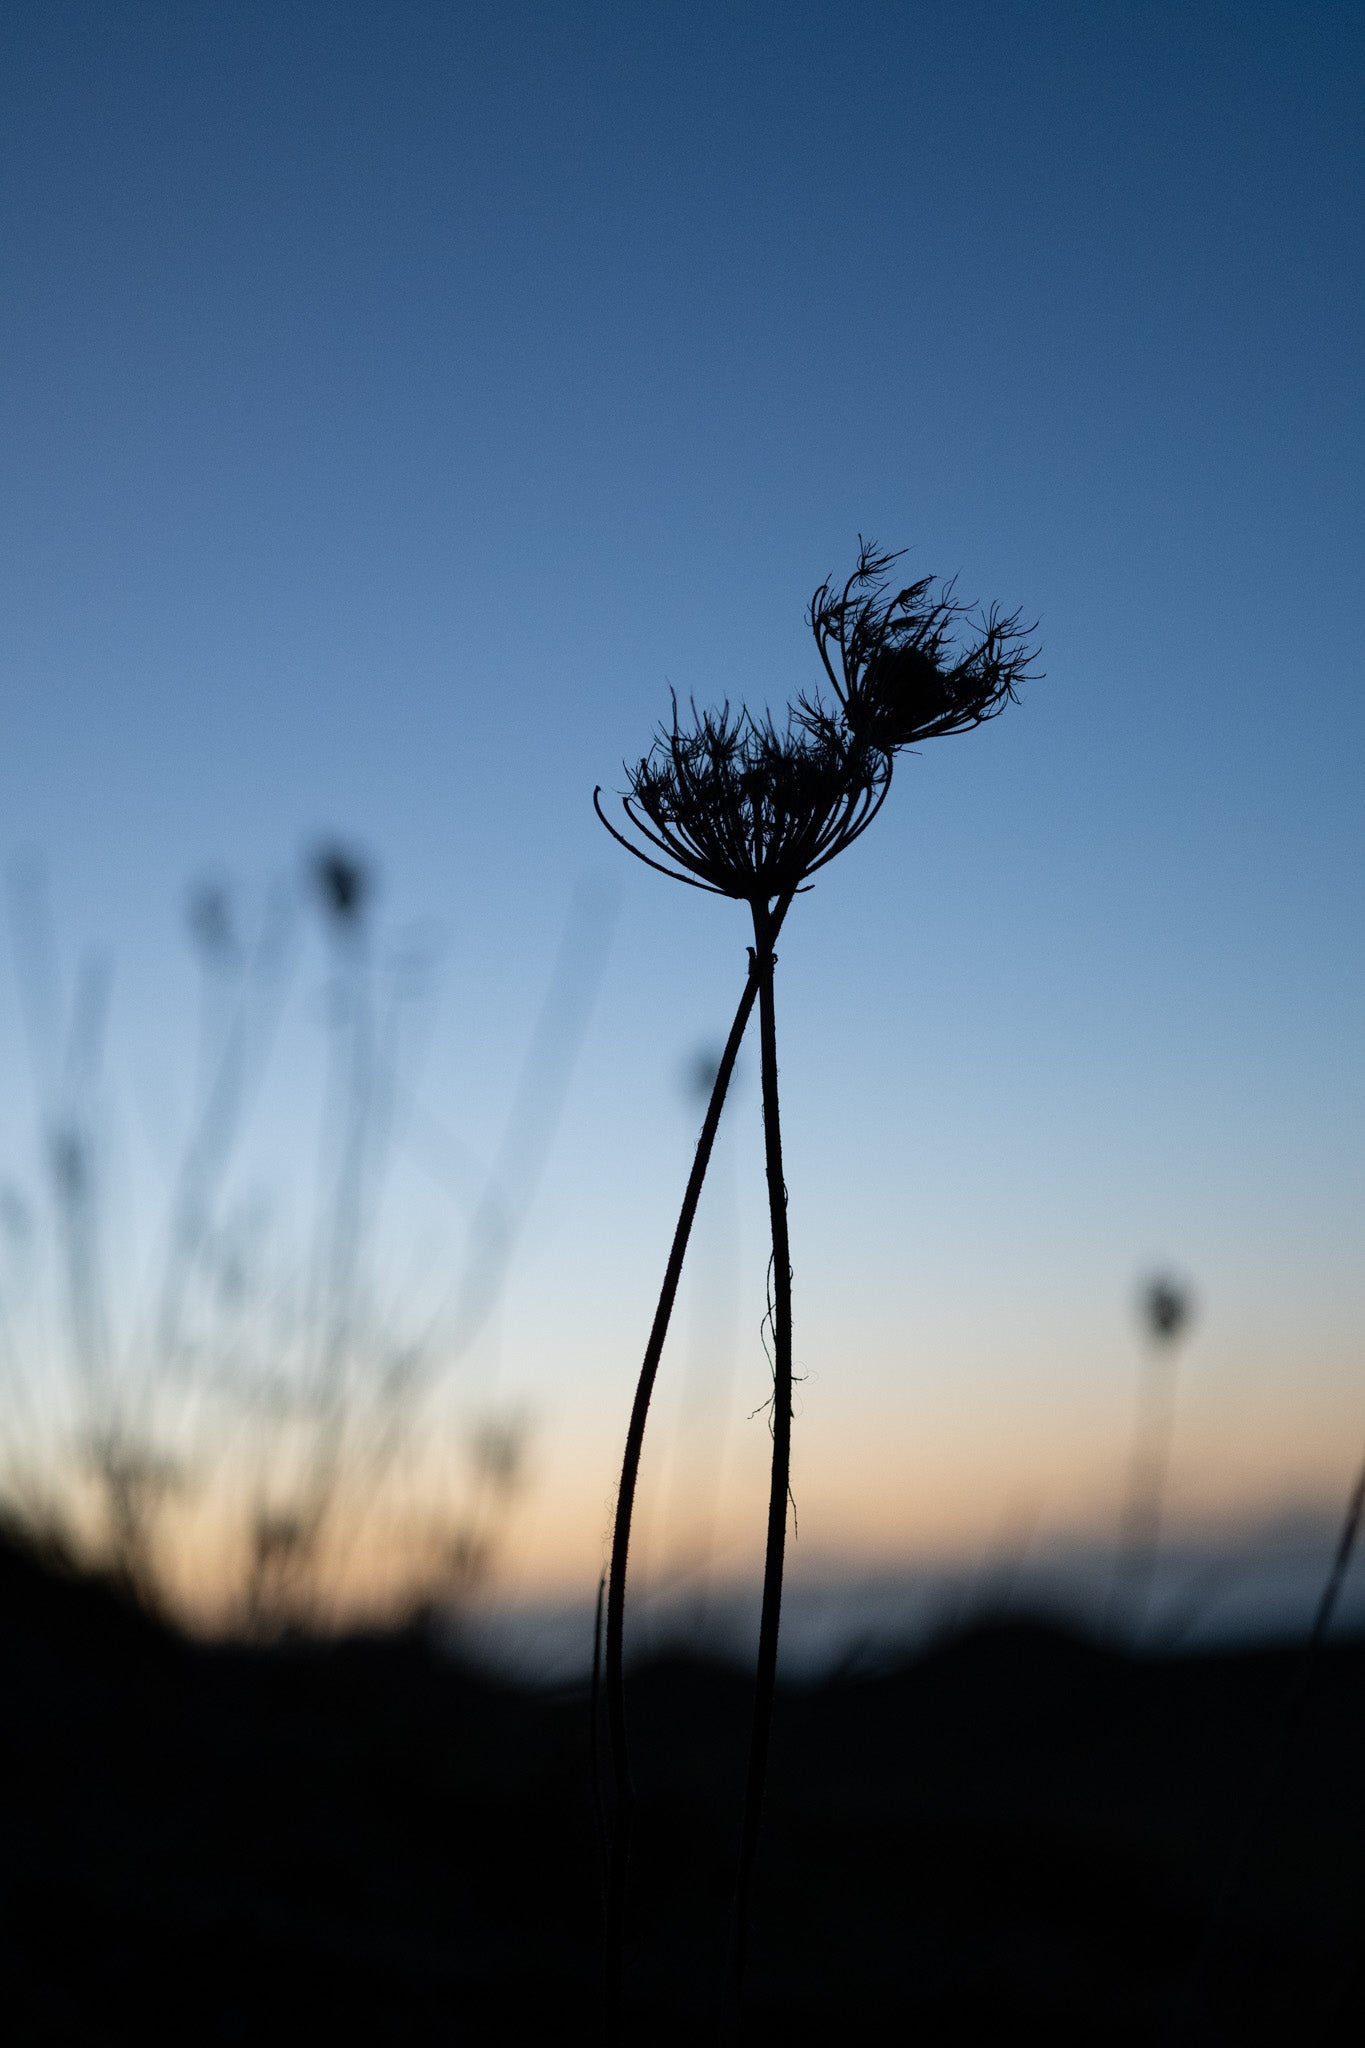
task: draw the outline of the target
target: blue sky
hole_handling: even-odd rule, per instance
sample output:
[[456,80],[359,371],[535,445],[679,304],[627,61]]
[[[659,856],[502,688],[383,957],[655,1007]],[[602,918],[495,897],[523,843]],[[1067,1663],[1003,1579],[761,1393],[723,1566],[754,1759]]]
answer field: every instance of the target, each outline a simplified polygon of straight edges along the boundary
[[[43,856],[67,959],[97,947],[117,962],[110,1086],[129,1207],[151,1219],[166,1178],[144,1126],[172,1129],[188,1095],[196,1008],[181,913],[192,880],[223,873],[257,896],[325,832],[373,855],[386,928],[440,931],[443,991],[420,1077],[424,1110],[485,1155],[494,1149],[576,886],[615,890],[607,964],[487,1371],[542,1420],[538,1518],[524,1570],[555,1551],[591,1574],[631,1377],[690,1141],[677,1075],[692,1048],[722,1033],[743,967],[743,914],[627,869],[589,807],[679,694],[779,706],[816,677],[802,612],[816,582],[851,565],[860,531],[1039,621],[1047,677],[991,728],[905,760],[876,831],[826,875],[784,934],[781,994],[804,1416],[810,1542],[892,1547],[990,1526],[1023,1495],[1055,1517],[1103,1515],[1122,1454],[1137,1342],[1130,1293],[1153,1261],[1187,1269],[1201,1292],[1175,1482],[1190,1509],[1345,1487],[1365,1423],[1360,769],[1362,18],[1350,5],[531,6],[134,4],[11,6],[0,29],[4,228],[1,848]],[[259,1142],[283,1179],[315,1137],[300,1107],[319,1057],[315,950]],[[0,977],[0,1174],[33,1179],[33,1093],[10,963]],[[755,1089],[735,1103],[736,1234],[762,1306]],[[458,1220],[395,1187],[389,1233],[439,1248]],[[737,1387],[763,1392],[746,1294]]]

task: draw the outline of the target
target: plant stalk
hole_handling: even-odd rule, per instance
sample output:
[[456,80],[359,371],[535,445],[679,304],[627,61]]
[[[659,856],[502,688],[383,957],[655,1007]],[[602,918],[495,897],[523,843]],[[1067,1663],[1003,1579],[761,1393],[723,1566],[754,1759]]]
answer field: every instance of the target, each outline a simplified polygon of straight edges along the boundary
[[1134,1646],[1140,1642],[1146,1622],[1158,1557],[1175,1421],[1178,1355],[1174,1339],[1159,1340],[1146,1360],[1140,1385],[1119,1551],[1106,1621],[1106,1633],[1113,1639],[1127,1637]]
[[791,1280],[786,1191],[781,1150],[774,988],[776,926],[763,907],[754,905],[755,949],[759,967],[760,1038],[765,1156],[772,1240],[773,1440],[764,1577],[750,1747],[734,1911],[731,1984],[732,2024],[737,2033],[749,1939],[750,1896],[760,1830],[774,1698],[789,1494],[793,1382]]
[[[680,1279],[686,1250],[733,1070],[761,982],[758,953],[751,951],[746,981],[717,1070],[689,1176],[634,1397],[624,1453],[608,1575],[604,1685],[614,1800],[607,1873],[604,1966],[605,2035],[609,2048],[619,2042],[624,1950],[624,1928],[634,1804],[625,1721],[623,1658],[625,1594],[630,1533],[649,1405]],[[787,894],[768,918],[770,948],[792,899]]]

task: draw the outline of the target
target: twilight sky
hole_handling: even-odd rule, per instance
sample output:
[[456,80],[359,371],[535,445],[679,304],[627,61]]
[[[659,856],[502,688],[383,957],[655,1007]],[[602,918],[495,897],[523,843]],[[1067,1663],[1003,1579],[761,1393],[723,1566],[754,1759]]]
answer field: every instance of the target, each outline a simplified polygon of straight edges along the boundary
[[[0,616],[0,850],[21,876],[45,867],[65,978],[91,952],[114,963],[111,1027],[99,1094],[111,1219],[103,1255],[120,1328],[139,1328],[193,1093],[198,993],[183,907],[201,877],[230,880],[245,924],[324,834],[364,849],[379,873],[376,956],[415,931],[439,964],[409,1053],[372,1258],[394,1316],[460,1268],[478,1164],[497,1155],[532,1200],[500,1307],[456,1371],[456,1407],[496,1396],[532,1415],[532,1474],[508,1569],[517,1583],[594,1582],[631,1385],[691,1144],[687,1061],[723,1033],[744,972],[745,913],[651,877],[608,843],[590,809],[679,694],[779,708],[817,677],[803,610],[816,582],[850,568],[860,531],[1038,621],[1047,676],[991,727],[902,760],[886,813],[792,913],[777,977],[802,1394],[795,1469],[801,1555],[892,1555],[1112,1517],[1141,1347],[1132,1291],[1154,1264],[1190,1275],[1201,1309],[1184,1358],[1173,1495],[1186,1514],[1343,1497],[1365,1433],[1361,583],[1365,16],[1350,4],[1129,4],[439,5],[420,0],[122,0],[119,6],[14,0],[0,24],[0,433],[5,601]],[[723,1460],[722,1557],[755,1560],[761,1519],[763,1226],[755,1059],[736,1098],[659,1415],[649,1541],[680,1545],[701,1472]],[[318,930],[300,926],[288,1003],[233,1184],[305,1219],[314,1179],[328,971]],[[10,934],[0,955],[0,1178],[43,1216],[35,1064]],[[565,930],[581,955],[542,1057],[527,1054]],[[556,1045],[574,1058],[542,1171]]]

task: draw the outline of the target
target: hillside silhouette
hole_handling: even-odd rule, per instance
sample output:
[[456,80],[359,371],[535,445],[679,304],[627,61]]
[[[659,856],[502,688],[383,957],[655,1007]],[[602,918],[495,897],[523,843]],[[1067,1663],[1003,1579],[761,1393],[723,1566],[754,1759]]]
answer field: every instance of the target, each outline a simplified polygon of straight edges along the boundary
[[[599,2037],[601,1880],[589,1779],[586,1696],[509,1683],[442,1653],[429,1629],[252,1647],[192,1642],[143,1612],[117,1588],[7,1539],[0,1551],[0,1708],[4,1765],[0,1979],[16,2042],[595,2040]],[[1365,1900],[1359,1845],[1365,1802],[1365,1644],[1342,1642],[1321,1656],[1303,1728],[1209,1933],[1209,1910],[1258,1794],[1298,1665],[1284,1648],[1135,1659],[1041,1622],[981,1622],[897,1669],[779,1691],[746,2037],[759,2043],[868,2038],[891,2022],[935,2043],[989,2038],[1003,2029],[1061,2042],[1257,2041],[1348,2039],[1364,2014],[1358,1966]],[[752,1679],[723,1665],[660,1656],[630,1678],[639,1800],[637,1914],[628,1933],[626,2028],[641,2043],[711,2039],[719,1996]]]

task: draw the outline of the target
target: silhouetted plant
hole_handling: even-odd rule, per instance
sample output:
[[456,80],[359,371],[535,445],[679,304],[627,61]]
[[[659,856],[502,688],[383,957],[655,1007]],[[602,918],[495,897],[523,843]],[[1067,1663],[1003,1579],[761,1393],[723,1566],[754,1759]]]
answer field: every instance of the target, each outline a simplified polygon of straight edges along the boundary
[[621,804],[634,838],[610,824],[595,790],[594,803],[604,826],[639,860],[678,881],[749,904],[754,932],[748,977],[714,1081],[637,1386],[627,1435],[608,1572],[605,1689],[615,1806],[607,1870],[606,1985],[608,2038],[619,2030],[625,1911],[633,1805],[624,1709],[623,1628],[630,1530],[647,1414],[695,1212],[738,1049],[755,999],[759,1002],[764,1136],[772,1247],[770,1315],[773,1337],[772,1460],[754,1709],[736,1892],[731,1990],[737,2014],[747,1947],[749,1893],[757,1848],[774,1692],[790,1475],[792,1367],[791,1278],[778,1099],[773,947],[792,901],[814,875],[865,830],[887,796],[896,752],[918,740],[966,730],[995,715],[1030,671],[1035,652],[1019,616],[991,610],[962,638],[973,614],[929,577],[890,595],[886,574],[898,557],[861,542],[857,568],[840,591],[824,583],[812,599],[809,620],[838,708],[804,696],[789,712],[785,730],[744,710],[697,713],[684,725],[674,697],[672,722],[633,770]]
[[[996,716],[1015,697],[1018,684],[1036,677],[1034,627],[1021,625],[1022,612],[979,611],[955,598],[955,579],[943,584],[930,575],[892,593],[888,573],[904,551],[883,552],[861,539],[857,567],[841,589],[825,581],[813,595],[808,615],[820,657],[839,706],[838,718],[852,736],[891,755],[923,740],[967,731]],[[831,718],[819,701],[801,698],[798,713],[813,729],[824,730]]]
[[627,819],[650,853],[609,823],[594,792],[599,817],[616,839],[644,863],[688,885],[748,903],[755,935],[745,987],[715,1078],[635,1397],[622,1467],[608,1581],[605,1683],[615,1802],[608,1883],[607,1986],[609,2032],[618,2022],[626,1889],[633,1807],[624,1716],[623,1623],[630,1530],[647,1412],[693,1218],[738,1048],[756,996],[760,1007],[764,1128],[774,1268],[773,1456],[756,1704],[740,1871],[738,1923],[742,1930],[757,1833],[774,1678],[789,1479],[792,1369],[790,1273],[778,1103],[773,978],[775,940],[796,892],[865,830],[885,798],[890,779],[889,757],[829,723],[815,730],[792,720],[784,732],[744,710],[696,713],[688,726],[681,723],[675,698],[671,725],[629,774],[629,792],[621,798]]
[[793,721],[780,733],[770,719],[756,720],[746,710],[696,713],[691,728],[680,726],[675,698],[672,725],[633,770],[622,807],[639,836],[676,864],[671,868],[652,858],[608,822],[594,793],[599,815],[613,836],[635,856],[675,880],[755,905],[790,899],[807,880],[861,834],[883,799],[890,779],[887,755],[828,722],[805,730]]

